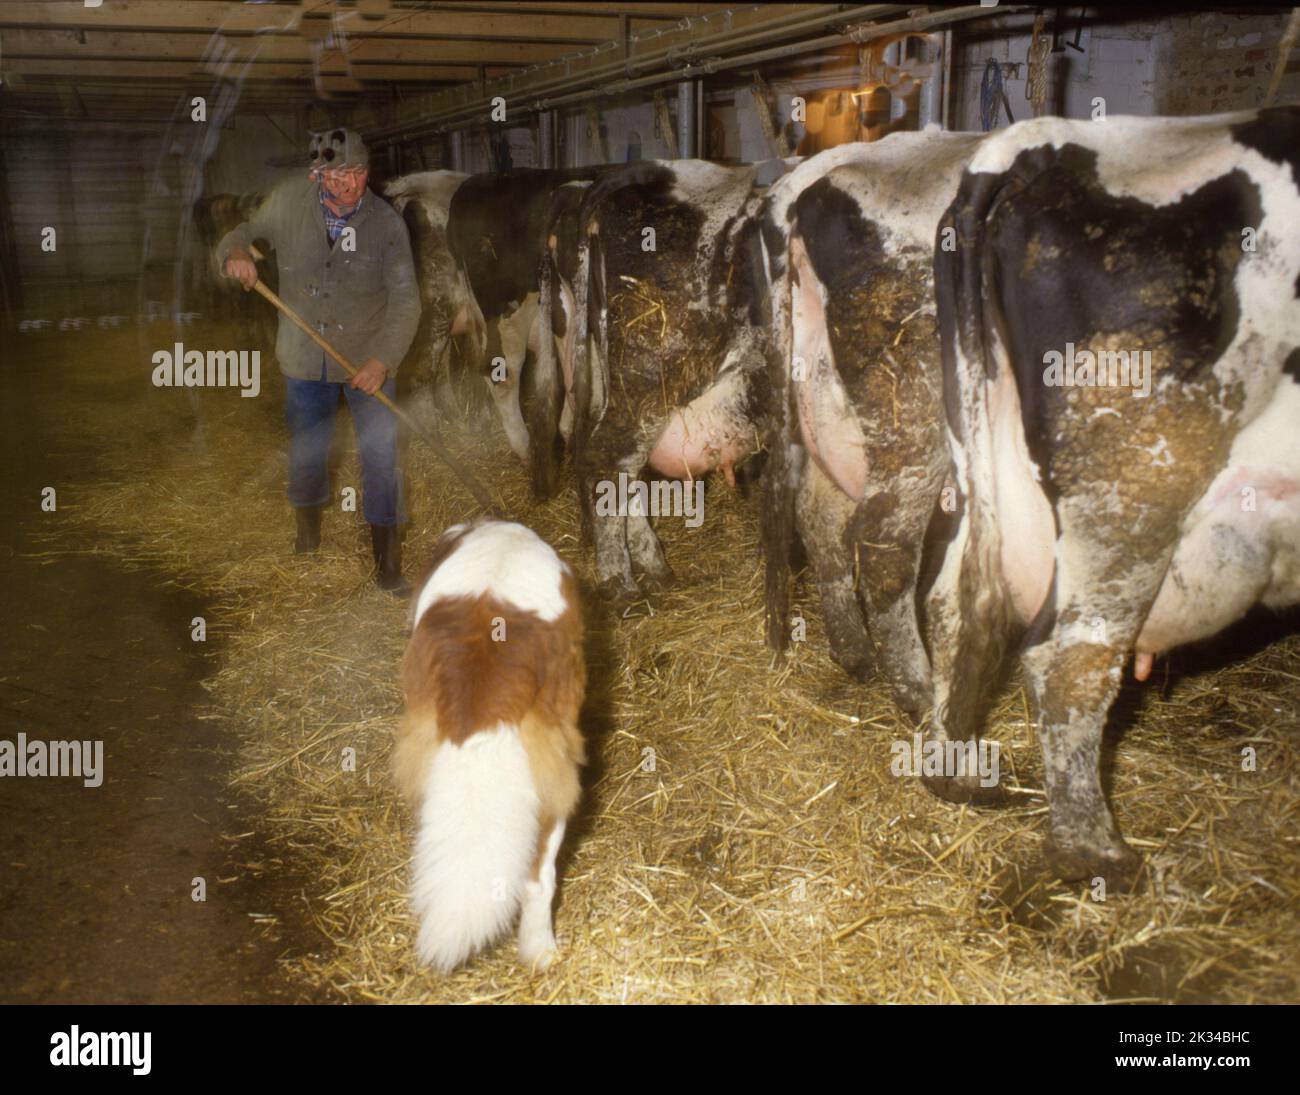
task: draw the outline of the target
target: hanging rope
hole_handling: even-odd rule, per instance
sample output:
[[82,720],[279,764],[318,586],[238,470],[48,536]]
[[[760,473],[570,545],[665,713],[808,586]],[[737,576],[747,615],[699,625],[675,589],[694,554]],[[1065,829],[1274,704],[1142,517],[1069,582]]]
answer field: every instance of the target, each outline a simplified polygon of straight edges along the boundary
[[1026,99],[1031,103],[1034,116],[1041,116],[1047,96],[1048,57],[1050,53],[1050,42],[1044,32],[1044,15],[1041,11],[1035,20],[1028,52],[1028,75],[1026,83]]
[[998,124],[999,105],[1005,108],[1009,123],[1015,123],[1003,84],[1001,65],[995,58],[990,57],[986,63],[980,90],[981,125],[984,131],[988,132]]

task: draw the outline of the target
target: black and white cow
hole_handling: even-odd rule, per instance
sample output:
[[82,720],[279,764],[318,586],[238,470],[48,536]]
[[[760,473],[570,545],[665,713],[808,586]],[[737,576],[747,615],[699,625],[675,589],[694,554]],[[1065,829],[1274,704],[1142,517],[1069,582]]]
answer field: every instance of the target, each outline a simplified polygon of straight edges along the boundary
[[467,319],[475,368],[484,376],[511,449],[524,461],[529,455],[528,432],[520,405],[521,379],[538,347],[541,328],[538,317],[538,271],[543,255],[552,202],[557,191],[567,186],[582,186],[612,169],[599,166],[558,170],[520,169],[471,176],[451,196],[448,226],[448,242],[460,283],[459,296],[471,304]]
[[[1020,655],[1044,761],[1050,818],[1049,863],[1063,877],[1132,882],[1142,862],[1121,838],[1104,798],[1098,768],[1104,722],[1131,654],[1140,680],[1161,651],[1217,632],[1257,603],[1280,608],[1300,598],[1300,107],[1197,118],[1034,119],[992,135],[975,152],[942,227],[955,229],[956,249],[935,251],[947,426],[965,507],[929,602],[936,712],[930,733],[936,740],[969,741],[980,731],[986,693],[1018,628],[1026,628]],[[950,797],[967,797],[974,789],[954,779]]]
[[567,443],[571,442],[575,413],[575,384],[573,370],[576,357],[576,337],[580,325],[585,332],[590,325],[577,323],[575,286],[578,275],[579,241],[583,202],[590,182],[570,182],[556,189],[551,198],[545,234],[546,246],[538,272],[538,329],[532,341],[537,346],[532,368],[521,377],[520,396],[528,438],[528,460],[534,496],[540,501],[552,497],[560,485],[560,466]]
[[[556,355],[548,344],[539,358],[539,404],[547,441],[561,417],[559,401],[565,392],[572,395],[572,450],[586,530],[594,537],[597,576],[603,593],[620,604],[665,587],[673,577],[647,515],[631,508],[625,513],[601,514],[595,505],[598,493],[624,476],[635,482],[644,472],[690,482],[720,467],[733,483],[735,465],[760,448],[765,390],[766,293],[762,292],[754,166],[732,167],[688,160],[641,162],[602,176],[580,195],[562,196],[548,227],[547,266],[542,273]],[[554,481],[555,446],[537,442],[533,457],[543,494]]]
[[422,301],[421,323],[415,342],[420,358],[417,368],[425,381],[439,375],[441,361],[454,336],[467,332],[473,305],[448,246],[447,229],[452,196],[469,176],[457,172],[437,170],[409,174],[392,180],[384,187],[384,193],[407,223]]
[[878,142],[839,146],[806,160],[770,188],[763,219],[763,236],[772,296],[773,433],[765,476],[764,532],[767,572],[769,643],[781,651],[787,642],[790,539],[797,526],[819,585],[832,657],[848,671],[861,677],[875,663],[886,676],[899,703],[917,720],[931,707],[930,667],[921,629],[918,600],[927,530],[935,518],[949,464],[943,433],[941,361],[933,287],[933,254],[936,229],[982,136],[935,130],[892,134]]

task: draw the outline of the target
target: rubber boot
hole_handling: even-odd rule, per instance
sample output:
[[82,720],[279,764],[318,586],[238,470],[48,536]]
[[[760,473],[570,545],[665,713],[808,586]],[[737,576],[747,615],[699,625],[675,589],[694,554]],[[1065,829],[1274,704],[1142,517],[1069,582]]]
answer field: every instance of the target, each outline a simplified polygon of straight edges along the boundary
[[400,531],[399,527],[390,527],[371,525],[372,546],[376,567],[376,581],[380,588],[398,597],[410,596],[410,588],[403,578],[401,570]]
[[321,508],[317,506],[295,508],[297,532],[294,548],[295,555],[314,552],[319,548],[321,531]]

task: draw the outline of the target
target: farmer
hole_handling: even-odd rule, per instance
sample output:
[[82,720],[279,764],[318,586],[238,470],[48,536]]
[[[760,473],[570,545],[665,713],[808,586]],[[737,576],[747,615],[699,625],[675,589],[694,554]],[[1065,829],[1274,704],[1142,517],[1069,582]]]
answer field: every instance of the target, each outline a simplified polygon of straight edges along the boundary
[[216,258],[224,274],[251,288],[259,277],[250,250],[254,239],[265,238],[277,252],[281,297],[350,362],[362,362],[354,378],[284,315],[279,318],[276,354],[286,381],[286,410],[291,433],[288,498],[297,515],[296,553],[312,552],[319,547],[322,509],[330,500],[327,462],[340,390],[347,396],[360,451],[363,509],[371,530],[378,585],[400,596],[410,591],[401,577],[400,526],[406,521],[397,456],[397,418],[373,394],[395,395],[395,373],[417,330],[420,304],[408,237],[402,218],[367,189],[369,154],[358,134],[345,128],[312,134],[310,174],[282,182],[249,221],[236,227],[217,244]]

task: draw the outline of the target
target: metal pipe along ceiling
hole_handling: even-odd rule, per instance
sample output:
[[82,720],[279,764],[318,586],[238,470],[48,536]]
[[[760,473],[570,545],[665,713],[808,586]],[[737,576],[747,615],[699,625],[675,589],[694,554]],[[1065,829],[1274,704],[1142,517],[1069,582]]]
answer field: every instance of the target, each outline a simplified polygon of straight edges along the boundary
[[[490,90],[482,85],[479,98],[434,112],[429,118],[379,130],[368,141],[372,146],[409,137],[418,132],[446,131],[456,124],[475,124],[489,110],[493,95],[521,95],[529,105],[512,108],[524,112],[546,108],[546,102],[537,96],[590,86],[603,80],[646,70],[669,66],[657,82],[680,80],[696,56],[713,57],[719,50],[785,38],[833,25],[876,18],[908,11],[907,5],[874,4],[819,12],[813,16],[797,13],[745,31],[710,34],[691,44],[650,51],[642,57],[619,58],[577,74],[564,73],[549,79],[535,81],[515,91],[509,77],[489,82]],[[709,23],[732,13],[727,12],[713,12],[708,18]],[[550,63],[567,70],[568,64]],[[601,90],[592,90],[589,94],[600,95]]]
[[[512,107],[516,115],[583,103],[591,99],[611,97],[671,82],[680,82],[687,72],[694,78],[855,42],[863,43],[905,31],[944,27],[978,18],[1006,15],[1032,10],[1028,5],[985,7],[972,5],[845,31],[799,42],[781,45],[723,58],[716,57],[694,64],[672,68],[651,75],[602,83],[599,87],[535,98],[526,104]],[[428,119],[381,131],[368,139],[372,147],[430,132],[442,132],[480,123],[490,106],[490,96]],[[608,69],[627,71],[639,62],[625,61],[552,83],[588,84]],[[865,11],[879,16],[884,6],[871,6],[818,17],[823,25],[835,22],[851,22]],[[679,62],[682,50],[666,54],[663,63]],[[781,36],[794,33],[790,26],[778,29]],[[535,95],[542,85],[523,91],[523,95]],[[894,5],[889,10],[906,10],[902,5]],[[690,52],[698,52],[701,47],[691,47]]]

